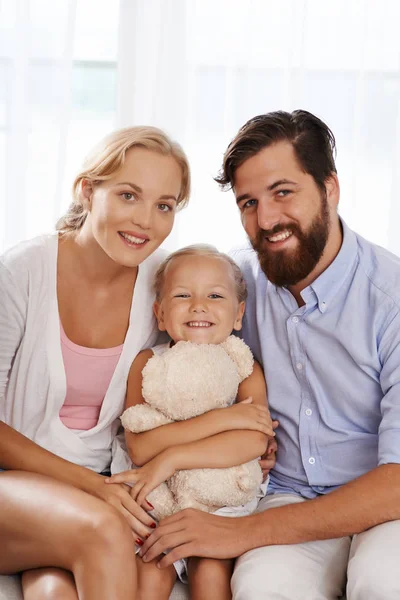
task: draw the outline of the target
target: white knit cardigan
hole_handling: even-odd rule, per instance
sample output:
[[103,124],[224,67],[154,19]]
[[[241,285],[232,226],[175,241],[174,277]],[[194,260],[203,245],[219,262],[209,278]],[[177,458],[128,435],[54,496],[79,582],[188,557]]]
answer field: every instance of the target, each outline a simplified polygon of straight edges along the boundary
[[100,472],[110,465],[112,447],[124,401],[128,373],[135,356],[144,348],[153,346],[157,336],[157,332],[152,310],[153,301],[152,284],[155,272],[164,255],[164,251],[158,250],[140,265],[132,302],[129,327],[122,352],[103,402],[98,423],[94,428],[77,433],[65,427],[58,416],[66,394],[66,380],[61,349],[59,316],[56,289],[56,276],[58,245],[58,238],[55,234],[41,237],[19,244],[0,257],[0,419],[41,446],[68,460]]

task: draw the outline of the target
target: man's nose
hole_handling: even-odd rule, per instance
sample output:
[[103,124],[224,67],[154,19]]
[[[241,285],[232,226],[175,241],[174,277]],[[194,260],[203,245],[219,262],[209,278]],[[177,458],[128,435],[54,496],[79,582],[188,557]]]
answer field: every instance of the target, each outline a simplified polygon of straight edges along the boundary
[[257,219],[259,227],[264,230],[269,230],[271,229],[280,222],[281,214],[280,208],[273,200],[269,199],[263,199],[259,201],[257,208]]

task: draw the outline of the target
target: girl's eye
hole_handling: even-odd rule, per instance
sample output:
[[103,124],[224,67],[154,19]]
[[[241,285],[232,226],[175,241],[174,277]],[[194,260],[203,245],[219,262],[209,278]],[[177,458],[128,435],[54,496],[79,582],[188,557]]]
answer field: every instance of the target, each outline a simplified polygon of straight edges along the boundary
[[130,201],[134,199],[135,198],[133,194],[129,192],[125,192],[120,195],[124,198],[124,200]]
[[177,294],[173,297],[178,298],[188,298],[189,296],[189,294],[181,293],[182,294]]
[[208,296],[212,299],[219,299],[223,298],[223,296],[219,294],[215,293],[211,294]]
[[257,200],[255,199],[250,199],[242,204],[241,209],[242,210],[244,210],[253,207],[257,205]]
[[159,210],[162,212],[163,212],[167,213],[172,211],[172,207],[170,205],[163,203],[162,203],[158,205]]

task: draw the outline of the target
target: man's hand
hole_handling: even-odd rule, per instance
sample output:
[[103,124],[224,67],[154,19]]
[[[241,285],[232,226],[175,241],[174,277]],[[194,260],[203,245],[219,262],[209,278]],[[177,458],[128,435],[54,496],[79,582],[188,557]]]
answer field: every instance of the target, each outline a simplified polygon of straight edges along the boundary
[[147,508],[148,504],[146,500],[147,495],[151,493],[160,484],[168,479],[174,474],[176,469],[175,462],[175,450],[172,448],[164,451],[152,459],[142,467],[137,469],[122,472],[106,479],[106,483],[125,483],[133,486],[131,493],[132,498],[141,506]]
[[[276,438],[272,437],[269,437],[266,451],[261,457],[259,461],[260,466],[262,470],[263,476],[263,481],[265,481],[271,469],[275,466],[276,460],[277,445]],[[278,422],[274,420],[273,425],[274,429],[278,426]]]
[[233,518],[219,516],[192,509],[186,509],[161,521],[158,527],[145,542],[139,553],[146,563],[163,554],[164,551],[169,550],[168,554],[163,557],[157,565],[161,568],[165,568],[177,560],[191,556],[206,557],[221,559],[234,558],[242,554],[251,548],[249,542],[253,516]]

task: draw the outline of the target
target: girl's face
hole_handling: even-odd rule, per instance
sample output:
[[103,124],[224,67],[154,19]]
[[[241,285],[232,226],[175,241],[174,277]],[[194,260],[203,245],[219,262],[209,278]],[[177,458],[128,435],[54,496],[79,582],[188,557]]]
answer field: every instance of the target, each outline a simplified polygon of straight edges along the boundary
[[89,211],[84,227],[85,233],[90,235],[106,254],[116,263],[125,267],[136,267],[162,244],[171,231],[174,221],[177,202],[182,182],[181,168],[173,157],[142,148],[136,147],[127,151],[124,165],[114,173],[110,180],[94,184],[88,180],[82,181],[82,192],[88,203]]
[[182,341],[190,341],[196,343],[220,344],[234,331],[241,329],[245,303],[238,301],[234,277],[231,266],[225,260],[210,256],[184,256],[175,259],[166,269],[161,301],[154,306],[155,312],[160,330],[167,332],[174,342]]

